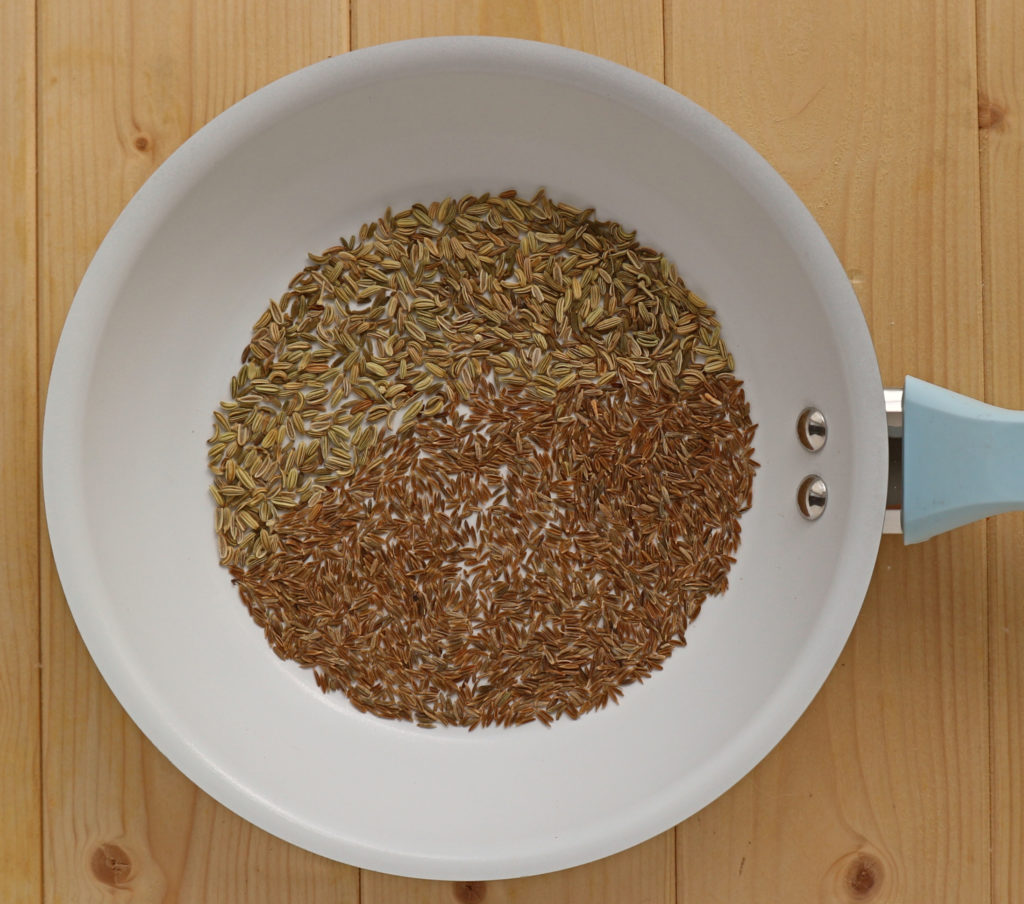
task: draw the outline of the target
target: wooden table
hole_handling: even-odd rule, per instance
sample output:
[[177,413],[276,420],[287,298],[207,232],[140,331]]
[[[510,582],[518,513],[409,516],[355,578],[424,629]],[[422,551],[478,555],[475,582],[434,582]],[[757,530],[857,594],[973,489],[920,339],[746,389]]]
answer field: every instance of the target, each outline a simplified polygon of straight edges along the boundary
[[348,49],[422,34],[491,33],[563,43],[624,63],[685,93],[733,126],[782,172],[817,216],[844,262],[870,324],[887,385],[911,373],[1005,406],[1024,407],[1024,125],[1024,4],[1010,0],[568,0],[561,2],[458,0],[211,0],[207,2],[92,0],[4,0],[0,5],[2,287],[0,445],[5,504],[0,513],[0,900],[7,902],[502,902],[1010,902],[1024,897],[1024,516],[1004,516],[908,549],[886,537],[863,614],[824,689],[785,741],[740,784],[685,824],[620,855],[563,873],[516,881],[466,884],[402,880],[330,862],[278,841],[226,811],[185,779],[140,734],[107,689],[79,639],[54,572],[40,502],[39,435],[48,371],[65,314],[91,254],[132,193],[177,145],[223,109],[277,76]]

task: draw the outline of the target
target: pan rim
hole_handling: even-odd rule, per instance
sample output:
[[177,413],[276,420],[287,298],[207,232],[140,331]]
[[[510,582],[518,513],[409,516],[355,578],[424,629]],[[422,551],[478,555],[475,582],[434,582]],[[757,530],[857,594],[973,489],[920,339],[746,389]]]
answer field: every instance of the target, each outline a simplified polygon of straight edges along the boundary
[[[705,806],[738,781],[778,743],[805,710],[829,674],[853,626],[869,582],[881,532],[886,458],[881,382],[866,323],[842,267],[817,223],[779,174],[741,138],[696,104],[656,81],[612,62],[557,46],[504,38],[445,37],[417,39],[360,50],[321,62],[279,79],[235,104],[192,136],[151,176],[125,208],[96,253],[76,293],[57,350],[50,379],[43,430],[43,477],[45,510],[58,572],[82,638],[118,700],[139,727],[182,772],[229,808],[268,831],[314,852],[361,866],[423,878],[504,878],[565,868],[616,852],[651,837]],[[188,741],[164,724],[146,696],[145,682],[119,663],[118,651],[89,614],[88,597],[103,588],[84,536],[86,524],[79,516],[82,496],[73,464],[73,443],[82,426],[84,389],[77,376],[87,366],[118,292],[111,290],[179,194],[243,141],[296,104],[312,104],[351,80],[367,81],[425,67],[453,69],[483,65],[531,70],[610,94],[677,128],[699,126],[705,141],[730,162],[749,190],[777,208],[794,246],[803,249],[807,266],[820,282],[820,296],[848,336],[846,368],[863,376],[857,392],[858,420],[875,425],[871,436],[861,438],[873,451],[856,465],[865,473],[860,483],[869,490],[852,519],[864,525],[855,543],[846,548],[836,573],[851,602],[832,616],[813,658],[789,674],[759,718],[748,725],[729,763],[717,763],[702,800],[688,802],[684,816],[668,789],[659,802],[638,809],[611,832],[602,824],[553,850],[512,851],[500,858],[440,860],[373,848],[294,821],[205,760]]]

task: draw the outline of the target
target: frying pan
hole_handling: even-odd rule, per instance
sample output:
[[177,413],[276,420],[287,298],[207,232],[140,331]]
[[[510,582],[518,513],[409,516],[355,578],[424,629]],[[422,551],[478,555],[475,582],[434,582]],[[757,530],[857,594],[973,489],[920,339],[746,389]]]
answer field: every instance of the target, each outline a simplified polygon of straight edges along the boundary
[[[294,844],[358,866],[416,877],[466,879],[510,877],[569,867],[636,844],[697,812],[757,764],[802,714],[835,663],[860,609],[884,525],[911,540],[1024,503],[1024,470],[1013,467],[1013,450],[1024,448],[1022,419],[910,379],[901,393],[884,394],[869,334],[846,275],[814,219],[775,171],[723,123],[659,83],[609,62],[553,46],[493,38],[440,38],[381,46],[321,62],[255,92],[194,135],[144,185],[111,229],[88,269],[69,313],[53,367],[45,415],[43,461],[46,513],[59,574],[82,637],[112,690],[143,731],[193,781],[235,812]],[[526,194],[542,186],[553,196],[627,224],[676,262],[685,281],[717,310],[757,422],[756,455],[761,463],[728,592],[710,601],[662,672],[628,689],[619,705],[550,727],[426,730],[357,713],[341,695],[321,695],[309,672],[275,658],[217,561],[204,455],[212,412],[267,297],[278,297],[306,257],[392,206],[513,187]]]

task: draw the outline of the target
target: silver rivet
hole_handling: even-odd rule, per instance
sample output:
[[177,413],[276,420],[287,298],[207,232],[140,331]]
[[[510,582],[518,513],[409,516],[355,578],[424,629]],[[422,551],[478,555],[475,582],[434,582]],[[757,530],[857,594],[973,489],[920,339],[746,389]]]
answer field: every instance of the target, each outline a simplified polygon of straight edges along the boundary
[[798,507],[805,518],[813,521],[821,517],[827,505],[828,492],[827,485],[819,475],[810,475],[801,483],[797,496]]
[[825,417],[821,411],[812,407],[808,407],[798,416],[797,431],[800,441],[808,450],[815,452],[824,447],[827,439],[827,423]]

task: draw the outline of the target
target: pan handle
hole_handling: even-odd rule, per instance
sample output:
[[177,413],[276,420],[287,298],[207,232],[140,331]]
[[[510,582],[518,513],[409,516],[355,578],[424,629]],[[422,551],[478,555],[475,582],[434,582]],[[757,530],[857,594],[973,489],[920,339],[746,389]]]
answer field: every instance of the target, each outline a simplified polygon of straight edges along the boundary
[[995,407],[918,379],[907,376],[902,395],[902,531],[905,544],[916,543],[965,524],[1000,513],[1024,509],[1024,412]]

